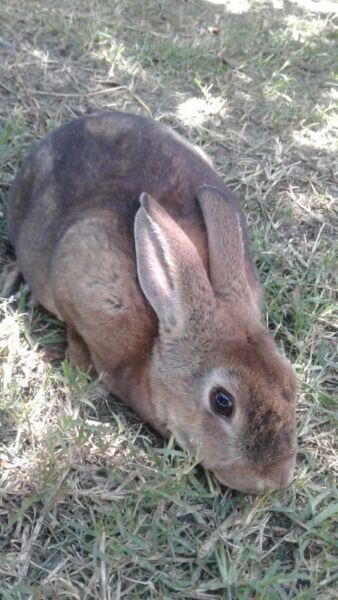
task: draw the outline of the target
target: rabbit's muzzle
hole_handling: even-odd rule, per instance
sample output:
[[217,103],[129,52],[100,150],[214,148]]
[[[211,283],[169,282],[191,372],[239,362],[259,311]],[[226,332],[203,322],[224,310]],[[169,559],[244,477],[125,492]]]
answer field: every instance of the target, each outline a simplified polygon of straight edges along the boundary
[[259,467],[255,470],[251,463],[240,463],[236,461],[222,469],[222,468],[212,469],[216,477],[223,484],[242,492],[258,494],[265,489],[278,490],[289,485],[293,479],[296,460],[296,452],[293,453],[279,460],[273,464],[263,467]]

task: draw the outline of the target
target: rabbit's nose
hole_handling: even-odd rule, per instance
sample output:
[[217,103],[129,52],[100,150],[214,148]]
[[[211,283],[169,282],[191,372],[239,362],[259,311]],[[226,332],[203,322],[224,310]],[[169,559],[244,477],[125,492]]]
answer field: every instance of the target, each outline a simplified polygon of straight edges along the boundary
[[293,478],[296,459],[296,455],[292,453],[292,455],[285,458],[280,461],[274,465],[264,477],[265,485],[273,490],[277,490],[281,488],[285,487],[290,484]]

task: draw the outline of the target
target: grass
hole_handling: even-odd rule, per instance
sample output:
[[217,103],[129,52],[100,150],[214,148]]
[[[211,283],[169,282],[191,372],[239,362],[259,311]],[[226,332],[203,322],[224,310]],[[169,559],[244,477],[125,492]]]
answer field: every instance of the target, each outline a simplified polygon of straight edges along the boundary
[[[0,597],[4,599],[163,599],[316,600],[336,598],[338,582],[337,491],[337,300],[336,296],[337,232],[337,173],[335,167],[337,148],[335,19],[322,3],[275,3],[249,2],[241,13],[232,10],[234,3],[126,1],[122,3],[95,0],[13,3],[0,7],[0,200],[2,206],[17,167],[32,145],[57,125],[77,115],[106,108],[117,108],[149,114],[166,122],[206,150],[227,184],[241,196],[250,227],[253,251],[265,291],[264,319],[295,367],[298,379],[298,431],[299,451],[295,481],[285,491],[253,497],[224,489],[172,440],[166,444],[117,400],[109,397],[83,373],[72,371],[64,355],[64,333],[59,323],[39,307],[31,307],[24,286],[14,299],[1,301],[0,346],[1,365],[0,430]],[[3,208],[0,215],[1,266],[10,260]]]

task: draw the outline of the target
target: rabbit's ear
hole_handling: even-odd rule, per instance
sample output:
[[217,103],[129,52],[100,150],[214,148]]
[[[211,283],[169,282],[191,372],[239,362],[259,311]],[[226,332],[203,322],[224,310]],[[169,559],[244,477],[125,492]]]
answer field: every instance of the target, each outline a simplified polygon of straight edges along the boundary
[[250,303],[259,316],[261,300],[261,287],[258,280],[257,272],[249,252],[249,242],[244,218],[241,212],[237,201],[216,188],[206,186],[199,189],[197,196],[202,212],[206,227],[208,240],[211,284],[216,294],[226,299],[241,299]]
[[195,247],[183,231],[155,199],[143,192],[140,197],[141,206],[137,212],[135,220],[135,239],[138,277],[143,292],[156,313],[160,321],[170,326],[182,326],[198,299],[207,296],[214,297],[205,269]]

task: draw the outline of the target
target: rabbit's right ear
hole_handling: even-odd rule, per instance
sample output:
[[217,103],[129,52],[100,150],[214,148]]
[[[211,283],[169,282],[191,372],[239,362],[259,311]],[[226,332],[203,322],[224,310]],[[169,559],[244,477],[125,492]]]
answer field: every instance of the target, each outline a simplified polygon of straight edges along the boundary
[[136,215],[134,228],[138,277],[142,290],[161,322],[169,326],[183,327],[194,306],[201,306],[205,299],[209,298],[208,302],[211,306],[214,296],[208,278],[201,259],[195,247],[187,236],[161,205],[148,194],[142,193],[140,199],[140,207]]
[[251,306],[259,317],[261,302],[261,288],[255,267],[249,253],[249,242],[244,218],[240,210],[238,202],[229,195],[216,188],[205,186],[198,190],[197,196],[202,212],[207,232],[210,263],[210,275],[212,286],[216,294],[231,302],[243,300]]

